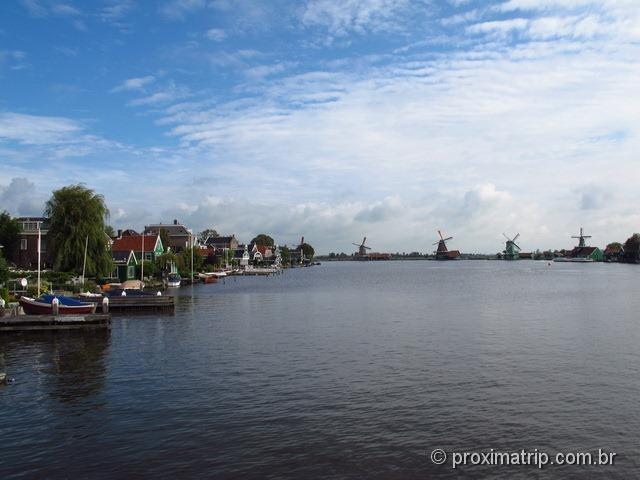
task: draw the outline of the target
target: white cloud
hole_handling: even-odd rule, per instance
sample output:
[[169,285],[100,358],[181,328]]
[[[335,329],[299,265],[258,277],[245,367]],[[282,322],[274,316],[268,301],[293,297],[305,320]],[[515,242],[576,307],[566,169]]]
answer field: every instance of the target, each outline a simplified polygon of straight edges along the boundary
[[115,87],[111,90],[112,93],[126,91],[144,90],[144,87],[154,82],[155,82],[155,77],[151,75],[147,75],[149,76],[131,78],[124,81],[120,84]]
[[397,16],[412,3],[408,0],[309,0],[306,5],[301,18],[304,25],[311,26],[325,26],[331,34],[341,36],[353,31],[361,33],[370,30],[391,30],[398,27]]
[[224,29],[216,28],[211,28],[206,32],[205,36],[210,40],[214,41],[218,41],[218,42],[226,39],[227,38],[227,34],[225,30]]

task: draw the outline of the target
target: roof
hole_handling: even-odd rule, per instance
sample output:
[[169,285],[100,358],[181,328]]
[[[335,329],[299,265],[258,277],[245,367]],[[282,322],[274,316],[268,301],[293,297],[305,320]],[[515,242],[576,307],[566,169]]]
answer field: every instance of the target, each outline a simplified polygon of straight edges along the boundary
[[142,251],[142,240],[144,237],[144,252],[154,252],[159,236],[157,235],[147,235],[143,236],[139,235],[131,235],[114,239],[112,247],[112,252],[118,252],[123,251],[127,252],[132,251],[138,252]]
[[227,236],[209,237],[206,239],[205,244],[209,245],[220,244],[230,244],[233,239],[235,239],[235,235],[230,235],[232,236]]
[[174,220],[174,223],[166,224],[162,224],[162,223],[145,226],[145,233],[159,233],[160,229],[164,229],[170,236],[181,236],[190,235],[189,230],[184,225],[177,223],[177,220]]
[[[121,264],[127,264],[131,255],[133,254],[133,253],[132,249],[128,251],[113,251],[112,254],[112,258],[114,262],[114,263]],[[134,261],[135,259],[135,254],[134,256]]]
[[598,248],[599,247],[584,246],[586,247],[575,247],[571,252],[571,256],[576,257],[589,256],[593,254]]
[[609,255],[613,254],[617,254],[622,252],[623,250],[621,246],[615,245],[610,245],[605,248],[604,253]]

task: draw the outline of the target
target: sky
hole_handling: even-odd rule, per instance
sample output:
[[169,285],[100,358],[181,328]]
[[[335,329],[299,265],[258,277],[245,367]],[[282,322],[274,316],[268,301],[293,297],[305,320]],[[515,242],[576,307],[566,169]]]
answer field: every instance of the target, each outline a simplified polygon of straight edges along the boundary
[[247,242],[257,233],[268,232],[281,244],[297,244],[302,235],[319,253],[352,252],[364,235],[374,251],[432,252],[438,229],[453,237],[448,247],[468,252],[496,253],[504,248],[504,236],[519,233],[522,250],[571,247],[581,226],[596,246],[623,240],[640,229],[640,0],[93,0],[3,0],[0,6],[0,209],[15,215],[40,215],[52,190],[80,181],[105,197],[113,227],[141,229],[145,224],[178,220],[196,231],[211,227]]

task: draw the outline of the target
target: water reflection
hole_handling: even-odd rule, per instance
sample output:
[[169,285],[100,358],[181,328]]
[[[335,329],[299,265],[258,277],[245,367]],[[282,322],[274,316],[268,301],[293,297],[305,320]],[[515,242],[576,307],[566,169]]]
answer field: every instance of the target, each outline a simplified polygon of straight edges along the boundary
[[91,331],[45,332],[4,335],[0,336],[0,371],[5,371],[19,381],[27,369],[35,370],[40,380],[38,384],[43,389],[43,393],[62,403],[69,404],[97,394],[104,388],[107,365],[107,358],[111,337],[110,329]]

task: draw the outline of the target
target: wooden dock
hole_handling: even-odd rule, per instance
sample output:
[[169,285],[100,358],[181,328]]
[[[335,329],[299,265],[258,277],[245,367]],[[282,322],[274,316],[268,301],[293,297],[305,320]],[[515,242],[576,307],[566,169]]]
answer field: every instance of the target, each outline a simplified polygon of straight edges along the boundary
[[[109,297],[108,309],[110,313],[117,314],[140,313],[173,313],[175,308],[175,301],[173,296],[115,296]],[[98,303],[97,310],[101,311],[103,298],[102,297],[90,298],[81,298],[85,301]]]
[[110,328],[111,324],[111,314],[88,314],[86,315],[61,315],[57,316],[49,315],[32,315],[0,316],[0,333],[9,332],[59,330],[98,329]]

